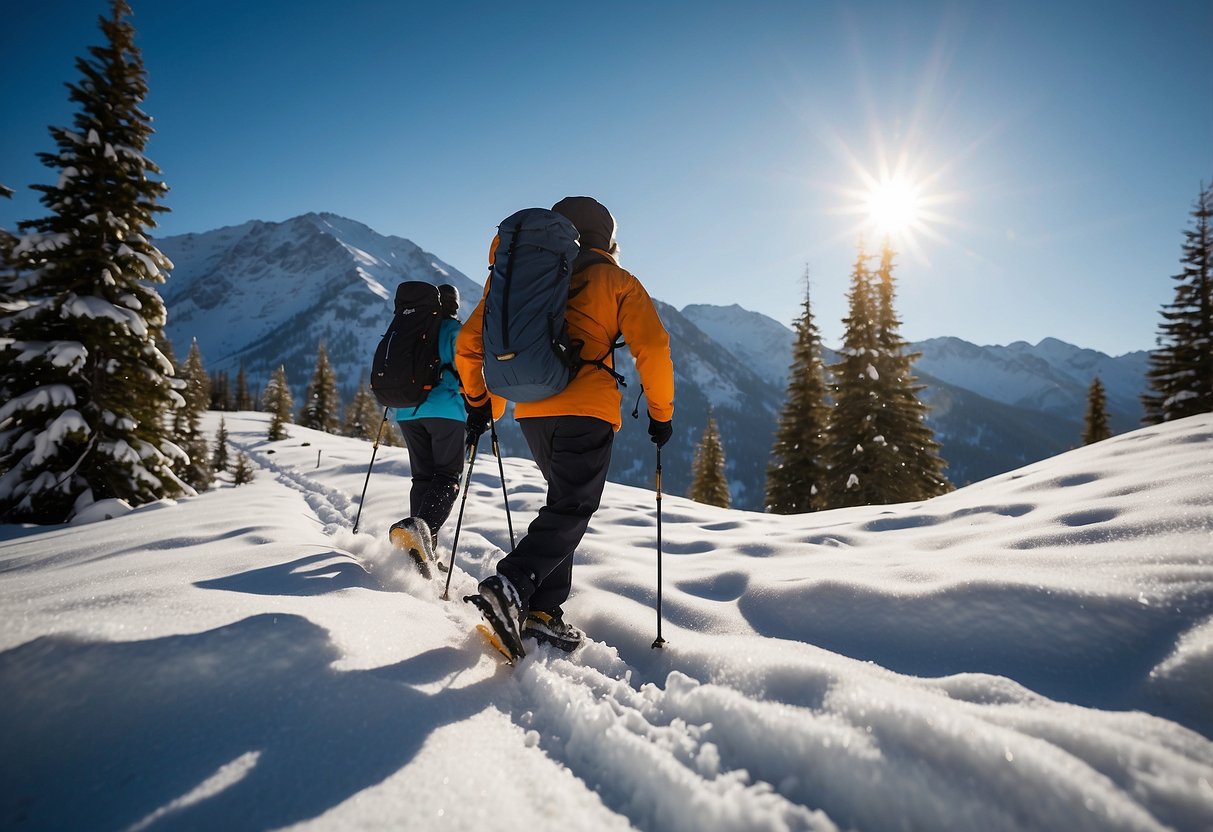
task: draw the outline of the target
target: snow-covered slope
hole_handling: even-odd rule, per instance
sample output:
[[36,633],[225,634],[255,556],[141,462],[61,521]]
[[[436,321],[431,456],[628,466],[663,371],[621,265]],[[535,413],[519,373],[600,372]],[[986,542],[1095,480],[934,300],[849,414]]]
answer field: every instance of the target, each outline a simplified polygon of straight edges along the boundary
[[[591,639],[571,657],[543,647],[507,670],[472,636],[473,610],[458,601],[510,546],[498,468],[487,453],[472,475],[448,602],[383,541],[406,501],[408,464],[403,450],[381,447],[356,535],[351,530],[371,448],[364,442],[293,428],[291,438],[269,444],[263,414],[227,414],[228,430],[259,468],[254,483],[80,527],[0,527],[0,826],[10,829],[382,829],[475,831],[493,828],[700,830],[1208,830],[1213,819],[1213,416],[1196,417],[1119,436],[922,503],[843,510],[789,518],[710,508],[667,495],[663,501],[663,618],[655,616],[655,503],[652,491],[611,484],[580,552],[567,614]],[[507,459],[503,465],[514,526],[520,534],[543,500],[543,482],[529,460]],[[449,560],[453,522],[442,534],[441,555]],[[651,649],[659,625],[667,646]]]

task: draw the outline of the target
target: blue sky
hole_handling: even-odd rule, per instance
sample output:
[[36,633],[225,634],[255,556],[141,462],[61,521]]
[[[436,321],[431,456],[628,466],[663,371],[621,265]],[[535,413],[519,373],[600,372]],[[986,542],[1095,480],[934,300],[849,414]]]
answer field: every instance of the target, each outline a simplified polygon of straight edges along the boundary
[[[1171,300],[1183,236],[1200,185],[1213,177],[1213,2],[938,3],[930,2],[460,3],[132,0],[151,90],[144,106],[158,129],[147,149],[171,187],[158,235],[198,232],[255,219],[281,220],[309,211],[332,211],[411,240],[479,281],[495,224],[521,206],[550,205],[567,194],[593,194],[616,214],[623,260],[656,297],[674,305],[737,303],[790,324],[800,311],[805,267],[810,270],[814,312],[827,344],[837,345],[860,227],[863,174],[901,166],[913,176],[935,219],[898,245],[899,311],[910,340],[952,335],[985,345],[1053,337],[1114,354],[1153,346],[1161,305]],[[78,80],[73,60],[101,40],[95,19],[109,7],[103,0],[44,0],[8,9],[0,43],[6,69],[0,76],[0,181],[19,193],[0,205],[0,227],[45,213],[28,185],[53,181],[34,154],[53,149],[46,127],[70,124],[73,112],[63,83]]]

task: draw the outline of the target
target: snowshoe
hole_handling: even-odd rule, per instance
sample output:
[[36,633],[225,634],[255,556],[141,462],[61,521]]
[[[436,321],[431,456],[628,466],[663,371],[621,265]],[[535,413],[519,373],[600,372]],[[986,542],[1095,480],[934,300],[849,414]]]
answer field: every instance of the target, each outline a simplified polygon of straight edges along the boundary
[[477,625],[477,631],[511,663],[526,655],[518,628],[521,611],[518,595],[513,586],[505,579],[494,574],[479,584],[479,594],[465,596],[464,601],[473,604],[481,613],[486,623]]
[[389,537],[394,547],[406,551],[416,564],[422,575],[429,580],[433,575],[429,564],[434,558],[431,534],[425,521],[418,518],[411,517],[400,521],[390,528]]
[[528,613],[523,623],[521,633],[524,638],[534,638],[537,642],[551,645],[565,652],[571,652],[581,645],[585,637],[582,631],[564,621],[561,615],[534,610]]

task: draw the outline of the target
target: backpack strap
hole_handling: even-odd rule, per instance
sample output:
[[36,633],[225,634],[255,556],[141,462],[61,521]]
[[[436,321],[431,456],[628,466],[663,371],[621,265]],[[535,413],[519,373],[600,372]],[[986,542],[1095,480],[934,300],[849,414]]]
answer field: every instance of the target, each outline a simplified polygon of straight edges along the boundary
[[575,275],[579,273],[589,266],[601,263],[615,263],[608,256],[591,248],[582,251],[578,256],[573,265],[573,274]]
[[[570,340],[568,351],[562,354],[562,359],[570,366],[572,376],[576,375],[582,367],[588,365],[593,366],[607,373],[613,377],[618,387],[627,387],[625,377],[612,367],[615,350],[626,345],[618,334],[605,355],[596,359],[589,359],[582,357],[581,352],[585,345],[584,339]],[[611,357],[611,365],[606,362],[607,357]]]

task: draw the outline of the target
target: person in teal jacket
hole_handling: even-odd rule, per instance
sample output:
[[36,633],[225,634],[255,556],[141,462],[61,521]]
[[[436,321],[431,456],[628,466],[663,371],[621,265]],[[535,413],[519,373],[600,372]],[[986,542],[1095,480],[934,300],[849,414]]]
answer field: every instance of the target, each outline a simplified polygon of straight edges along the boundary
[[429,562],[436,559],[438,532],[449,516],[458,494],[464,459],[466,414],[459,378],[454,368],[455,344],[461,325],[458,316],[459,295],[456,287],[445,283],[439,287],[444,319],[439,331],[439,354],[443,367],[441,378],[418,408],[395,408],[394,414],[403,435],[409,455],[411,468],[410,515],[392,526],[389,535],[394,545],[409,551],[424,575],[430,576]]

